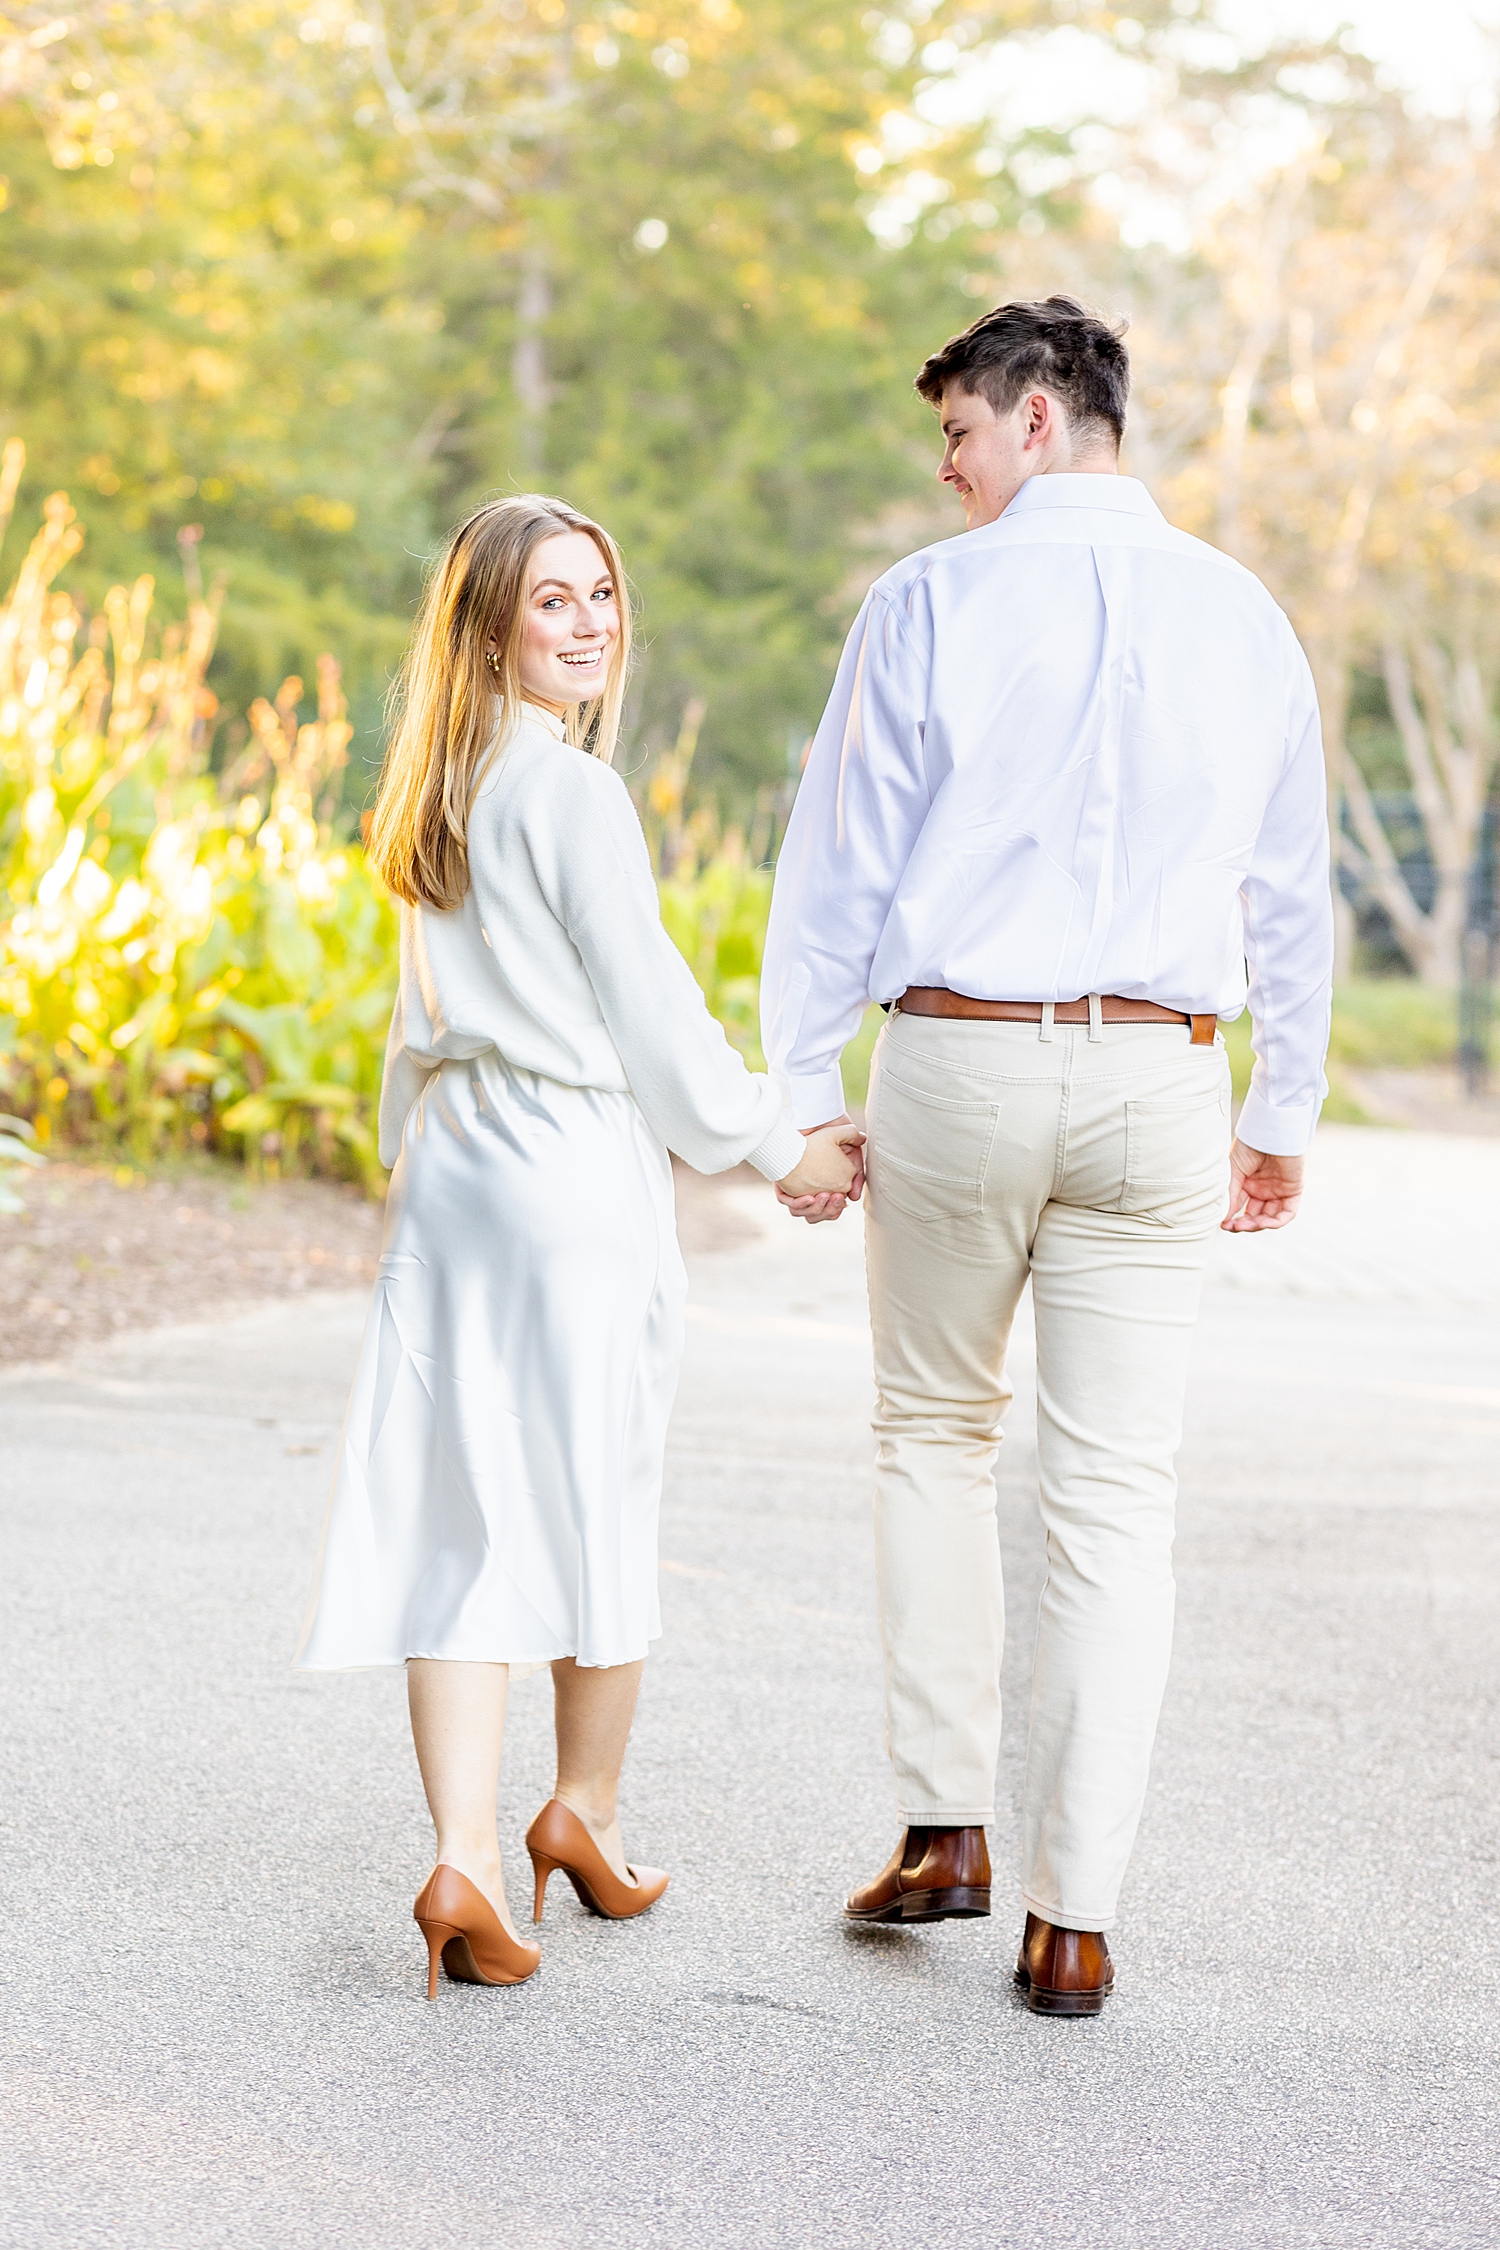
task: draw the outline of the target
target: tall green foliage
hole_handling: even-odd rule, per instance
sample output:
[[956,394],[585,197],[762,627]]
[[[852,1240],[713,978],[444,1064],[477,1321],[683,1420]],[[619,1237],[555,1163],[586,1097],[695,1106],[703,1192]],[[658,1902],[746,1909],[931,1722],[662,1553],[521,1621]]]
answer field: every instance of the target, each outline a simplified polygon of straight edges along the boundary
[[[321,661],[316,719],[298,724],[299,679],[252,707],[253,745],[217,780],[207,772],[206,728],[214,703],[202,684],[216,624],[210,603],[193,602],[185,625],[153,635],[151,579],[111,591],[94,631],[53,581],[79,548],[81,532],[62,498],[54,498],[0,614],[0,1105],[27,1119],[32,1138],[122,1143],[141,1155],[210,1144],[241,1150],[249,1161],[351,1170],[378,1186],[373,1114],[395,973],[395,917],[355,848],[331,835],[327,815],[349,740],[336,663]],[[12,1131],[0,1158],[27,1161]]]

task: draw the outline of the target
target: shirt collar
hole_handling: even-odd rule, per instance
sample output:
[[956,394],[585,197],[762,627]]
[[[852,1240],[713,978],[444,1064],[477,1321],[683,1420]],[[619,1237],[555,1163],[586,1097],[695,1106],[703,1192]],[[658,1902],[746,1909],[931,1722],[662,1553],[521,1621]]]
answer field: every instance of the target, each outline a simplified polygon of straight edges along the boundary
[[523,698],[521,708],[522,716],[541,726],[558,741],[566,740],[564,724],[555,714]]
[[1041,509],[1088,509],[1162,520],[1158,507],[1140,480],[1125,476],[1093,473],[1059,472],[1031,476],[1002,513],[1000,521]]

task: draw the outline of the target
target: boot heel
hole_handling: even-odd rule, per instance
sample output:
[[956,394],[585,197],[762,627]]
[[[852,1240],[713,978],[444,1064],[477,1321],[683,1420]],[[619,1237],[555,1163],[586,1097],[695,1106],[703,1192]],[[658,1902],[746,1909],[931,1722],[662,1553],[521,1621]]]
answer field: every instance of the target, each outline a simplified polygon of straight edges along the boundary
[[557,1862],[532,1854],[535,1883],[533,1924],[540,1924],[543,1919],[545,1891],[551,1874],[556,1871]]
[[448,1942],[459,1933],[451,1926],[419,1919],[419,1927],[427,1945],[429,1958],[429,1973],[427,1995],[430,2002],[436,1998],[443,1951]]

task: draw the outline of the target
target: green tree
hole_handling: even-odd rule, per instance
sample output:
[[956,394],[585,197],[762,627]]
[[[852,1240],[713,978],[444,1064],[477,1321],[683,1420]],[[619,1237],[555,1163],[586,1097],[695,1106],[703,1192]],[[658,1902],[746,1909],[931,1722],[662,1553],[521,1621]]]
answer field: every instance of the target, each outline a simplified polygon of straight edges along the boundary
[[[1004,11],[929,10],[920,43],[904,17],[824,0],[675,0],[645,8],[542,1],[496,46],[493,11],[471,6],[393,8],[379,17],[373,75],[447,226],[436,230],[451,262],[439,265],[451,390],[439,409],[454,506],[522,479],[559,487],[618,531],[642,594],[650,652],[637,707],[645,741],[670,740],[686,702],[708,703],[696,776],[739,797],[782,769],[787,749],[816,719],[839,638],[866,582],[910,538],[881,521],[922,496],[932,467],[926,415],[908,388],[917,360],[974,310],[965,290],[979,243],[1016,215],[1014,187],[1003,175],[976,177],[973,136],[923,131],[913,120],[917,87],[998,26]],[[920,172],[927,222],[878,234],[871,225],[888,173]],[[493,254],[475,267],[475,231],[487,232]]]
[[27,504],[63,485],[89,518],[82,589],[153,566],[176,602],[175,544],[184,523],[201,524],[204,569],[230,572],[214,686],[231,710],[329,645],[344,658],[356,731],[351,793],[362,797],[379,743],[379,700],[432,544],[482,494],[543,484],[600,514],[621,536],[640,594],[648,645],[633,712],[634,756],[674,738],[685,703],[707,701],[697,781],[743,805],[816,720],[839,639],[869,579],[900,551],[956,526],[932,500],[930,420],[908,388],[917,361],[998,289],[1021,206],[1012,142],[935,122],[934,91],[988,47],[1068,20],[1113,35],[1113,12],[1065,0],[663,0],[187,0],[138,10],[87,0],[63,23],[31,0],[0,11],[0,150],[11,200],[0,218],[1,357],[9,428],[29,445]]
[[226,9],[198,21],[147,13],[72,53],[84,84],[69,103],[12,100],[0,116],[7,207],[0,217],[0,358],[9,429],[28,441],[27,502],[63,485],[86,514],[91,538],[75,580],[91,598],[143,568],[162,570],[166,600],[182,604],[174,546],[184,523],[202,525],[204,564],[232,582],[214,686],[238,710],[289,669],[310,677],[319,648],[338,646],[355,676],[365,730],[378,723],[378,686],[403,638],[402,612],[430,525],[421,474],[410,461],[412,398],[431,345],[425,316],[403,285],[420,216],[391,193],[390,158],[344,124],[278,9]]

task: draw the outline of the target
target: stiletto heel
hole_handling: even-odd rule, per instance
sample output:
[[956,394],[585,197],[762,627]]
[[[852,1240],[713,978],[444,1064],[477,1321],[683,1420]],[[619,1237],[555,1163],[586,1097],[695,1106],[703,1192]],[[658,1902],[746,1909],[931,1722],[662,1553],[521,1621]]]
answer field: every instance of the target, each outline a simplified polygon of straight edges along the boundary
[[430,2001],[436,1998],[439,1975],[444,1948],[448,1941],[458,1934],[449,1925],[419,1920],[419,1925],[428,1948],[429,1970],[427,1997]]
[[645,1911],[666,1891],[670,1878],[662,1870],[630,1867],[631,1882],[623,1881],[614,1873],[581,1819],[556,1797],[541,1810],[528,1831],[526,1842],[537,1878],[535,1920],[540,1922],[547,1879],[556,1868],[565,1873],[580,1901],[592,1914],[611,1919],[631,1918]]
[[541,1963],[540,1947],[511,1937],[483,1893],[457,1869],[440,1862],[417,1898],[412,1911],[428,1947],[428,1999],[436,1998],[439,1967],[454,1981],[495,1985],[517,1984],[531,1976]]

